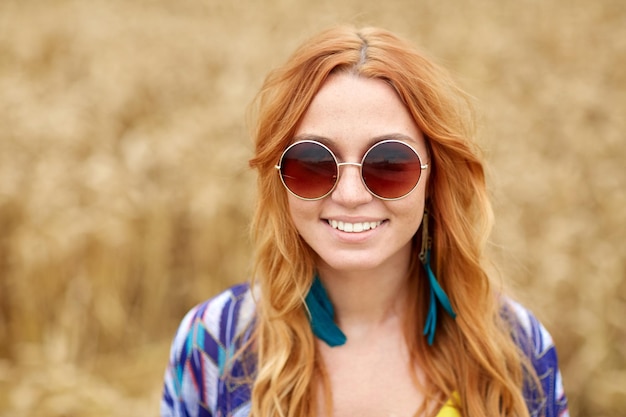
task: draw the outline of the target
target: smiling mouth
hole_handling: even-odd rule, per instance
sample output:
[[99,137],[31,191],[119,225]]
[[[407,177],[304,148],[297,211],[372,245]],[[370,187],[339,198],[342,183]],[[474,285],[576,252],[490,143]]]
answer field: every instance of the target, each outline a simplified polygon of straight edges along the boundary
[[358,233],[374,229],[381,225],[383,221],[371,222],[366,222],[350,223],[341,221],[331,220],[327,220],[329,225],[333,228],[344,232],[353,233]]

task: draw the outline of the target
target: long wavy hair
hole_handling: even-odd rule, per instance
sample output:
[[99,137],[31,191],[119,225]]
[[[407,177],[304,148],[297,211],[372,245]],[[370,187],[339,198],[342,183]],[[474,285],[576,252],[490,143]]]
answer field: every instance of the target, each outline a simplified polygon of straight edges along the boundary
[[492,213],[486,189],[483,165],[472,139],[474,135],[473,116],[468,98],[455,84],[445,70],[396,35],[378,28],[337,27],[323,32],[304,43],[285,64],[268,75],[255,101],[253,133],[255,140],[255,154],[249,164],[258,171],[258,200],[252,226],[253,240],[256,247],[253,280],[259,291],[255,333],[252,345],[258,360],[252,390],[252,417],[307,417],[315,415],[320,380],[328,412],[331,408],[331,388],[309,324],[304,299],[311,285],[315,267],[313,251],[299,235],[289,215],[287,196],[275,168],[281,154],[292,140],[297,127],[314,97],[330,74],[345,72],[357,76],[382,80],[392,86],[425,136],[431,161],[426,204],[431,216],[432,265],[457,314],[456,321],[445,315],[441,316],[434,345],[429,347],[422,333],[428,302],[428,284],[417,257],[422,236],[416,233],[410,274],[413,294],[407,308],[405,336],[412,361],[422,369],[426,377],[423,386],[425,402],[417,413],[432,415],[455,391],[459,393],[461,414],[469,416],[528,416],[522,388],[532,372],[512,337],[511,325],[501,314],[502,302],[483,268],[483,248],[492,225]]

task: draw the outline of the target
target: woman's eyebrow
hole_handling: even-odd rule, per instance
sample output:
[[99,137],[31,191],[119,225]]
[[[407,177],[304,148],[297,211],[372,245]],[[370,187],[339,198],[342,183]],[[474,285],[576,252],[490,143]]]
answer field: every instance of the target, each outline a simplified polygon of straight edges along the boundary
[[293,139],[293,143],[300,141],[316,141],[321,143],[327,146],[332,145],[334,141],[332,139],[317,135],[304,133],[302,134],[296,135]]
[[416,144],[420,143],[416,139],[410,136],[404,134],[398,133],[392,133],[390,134],[386,134],[375,137],[370,140],[369,146],[373,146],[376,143],[387,140],[394,140],[404,142],[410,142]]

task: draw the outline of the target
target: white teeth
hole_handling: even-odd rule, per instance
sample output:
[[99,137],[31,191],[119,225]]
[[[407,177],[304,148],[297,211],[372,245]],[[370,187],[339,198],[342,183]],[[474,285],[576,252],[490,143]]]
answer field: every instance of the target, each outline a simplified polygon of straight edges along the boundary
[[328,223],[335,229],[350,233],[357,233],[374,229],[379,226],[382,222],[381,221],[375,222],[346,223],[348,222],[332,220],[328,220]]

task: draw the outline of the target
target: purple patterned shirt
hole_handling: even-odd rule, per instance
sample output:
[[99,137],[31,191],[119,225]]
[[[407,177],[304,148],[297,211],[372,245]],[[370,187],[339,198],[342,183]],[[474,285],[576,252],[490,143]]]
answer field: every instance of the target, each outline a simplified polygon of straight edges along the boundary
[[[247,417],[250,412],[251,382],[247,376],[254,373],[254,358],[244,356],[228,361],[251,336],[254,322],[255,303],[248,285],[240,284],[193,308],[182,321],[172,344],[169,363],[165,373],[161,412],[162,417]],[[509,301],[503,315],[516,324],[513,337],[522,350],[530,359],[540,379],[544,395],[543,399],[536,390],[529,386],[523,390],[531,417],[569,417],[567,400],[564,392],[555,349],[551,336],[533,315],[518,303]]]

